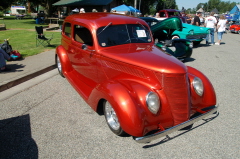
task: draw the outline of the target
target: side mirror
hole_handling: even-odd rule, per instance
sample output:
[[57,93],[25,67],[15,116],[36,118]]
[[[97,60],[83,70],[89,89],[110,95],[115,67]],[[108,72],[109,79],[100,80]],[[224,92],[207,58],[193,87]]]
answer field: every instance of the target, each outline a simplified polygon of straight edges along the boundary
[[87,50],[87,45],[85,44],[83,44],[82,47],[83,50]]

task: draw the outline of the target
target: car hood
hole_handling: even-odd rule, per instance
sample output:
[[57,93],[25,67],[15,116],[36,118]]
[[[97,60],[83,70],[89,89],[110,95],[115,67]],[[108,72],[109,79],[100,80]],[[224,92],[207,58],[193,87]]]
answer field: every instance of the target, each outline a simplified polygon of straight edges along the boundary
[[240,25],[240,24],[232,24],[231,27],[239,27]]
[[184,29],[185,28],[194,30],[194,33],[208,33],[209,28],[196,26],[194,25],[189,24],[185,23],[182,23]]
[[170,55],[165,53],[157,47],[155,45],[141,44],[135,45],[137,44],[127,44],[125,45],[117,46],[105,48],[98,52],[102,55],[106,58],[106,57],[111,59],[112,60],[116,60],[123,63],[133,65],[151,70],[158,72],[167,73],[186,73],[187,69],[185,65],[180,61],[173,56]]
[[154,33],[158,31],[165,30],[177,30],[181,31],[182,29],[182,22],[180,18],[176,17],[170,17],[172,18],[168,18],[152,26],[151,25],[151,29],[152,33]]

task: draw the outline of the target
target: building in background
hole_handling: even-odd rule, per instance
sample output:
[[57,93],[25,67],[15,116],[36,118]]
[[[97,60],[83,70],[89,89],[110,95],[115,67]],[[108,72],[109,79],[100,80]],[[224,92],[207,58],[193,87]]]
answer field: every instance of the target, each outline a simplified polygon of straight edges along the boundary
[[26,14],[26,10],[25,6],[11,6],[11,14],[13,15]]

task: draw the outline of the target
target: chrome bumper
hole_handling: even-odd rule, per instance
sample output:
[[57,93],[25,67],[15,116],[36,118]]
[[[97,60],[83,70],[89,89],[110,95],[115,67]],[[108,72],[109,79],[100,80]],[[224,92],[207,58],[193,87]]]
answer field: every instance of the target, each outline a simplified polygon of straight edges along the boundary
[[170,128],[166,130],[159,132],[155,134],[150,135],[141,137],[138,137],[134,138],[135,141],[139,143],[148,143],[154,140],[165,136],[173,132],[177,131],[186,127],[200,120],[204,119],[204,118],[217,112],[218,106],[212,106],[213,108],[209,111],[196,117],[191,119],[187,121]]

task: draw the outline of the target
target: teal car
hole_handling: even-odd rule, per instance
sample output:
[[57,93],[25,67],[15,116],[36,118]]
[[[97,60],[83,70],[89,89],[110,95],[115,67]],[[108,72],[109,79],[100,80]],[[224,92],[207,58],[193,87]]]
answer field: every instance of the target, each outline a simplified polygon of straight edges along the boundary
[[[157,37],[157,38],[159,41],[165,39],[171,40],[172,39],[186,39],[192,41],[195,45],[200,44],[200,42],[206,38],[207,34],[209,34],[210,30],[209,28],[201,27],[185,23],[182,23],[182,29],[180,30],[173,30],[170,35],[170,37],[166,37],[160,36],[162,37]],[[158,23],[160,23],[163,21],[158,21],[157,19],[150,17],[142,17],[140,18],[144,20],[149,24],[147,25],[152,26]]]
[[201,27],[185,23],[182,23],[183,28],[182,31],[175,30],[172,34],[172,39],[179,39],[179,38],[183,39],[187,39],[191,41],[195,44],[200,44],[200,42],[206,38],[207,34],[209,34],[210,30],[209,28]]

